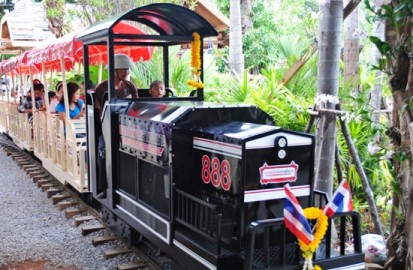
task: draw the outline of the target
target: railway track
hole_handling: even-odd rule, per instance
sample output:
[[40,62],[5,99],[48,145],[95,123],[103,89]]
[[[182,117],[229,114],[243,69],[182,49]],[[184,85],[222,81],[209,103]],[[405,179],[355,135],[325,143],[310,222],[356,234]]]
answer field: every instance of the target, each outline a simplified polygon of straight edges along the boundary
[[[4,134],[0,134],[0,146],[6,154],[12,158],[16,163],[32,180],[34,185],[38,187],[40,191],[44,192],[50,200],[52,204],[56,206],[56,211],[64,211],[64,215],[68,222],[73,221],[73,225],[80,228],[81,234],[79,237],[88,235],[97,231],[102,231],[101,235],[93,238],[91,244],[95,247],[105,244],[112,241],[122,241],[104,224],[99,212],[99,206],[89,194],[80,194],[73,190],[68,186],[63,185],[48,172],[47,172],[33,155],[27,152],[22,150],[17,146]],[[104,250],[104,258],[109,259],[122,254],[130,253],[134,253],[139,260],[132,261],[126,264],[118,265],[117,269],[121,270],[142,269],[150,269],[163,270],[171,268],[171,260],[163,256],[161,252],[142,239],[140,242],[131,246],[123,242],[122,246],[118,248]]]

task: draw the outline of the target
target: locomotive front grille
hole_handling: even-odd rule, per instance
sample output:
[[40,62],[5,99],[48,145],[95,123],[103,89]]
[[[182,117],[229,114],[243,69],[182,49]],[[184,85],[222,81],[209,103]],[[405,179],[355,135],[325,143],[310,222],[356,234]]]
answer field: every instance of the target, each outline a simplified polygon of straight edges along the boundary
[[215,245],[214,250],[219,255],[221,251],[221,244],[223,243],[227,244],[224,248],[228,248],[233,238],[235,225],[237,224],[236,219],[236,209],[220,207],[214,204],[198,198],[181,190],[176,189],[176,198],[177,206],[175,216],[175,220],[180,224],[206,239]]
[[212,241],[220,237],[220,220],[222,215],[218,213],[216,205],[203,201],[191,195],[180,190],[176,190],[177,198],[177,206],[176,221],[190,229],[198,233]]

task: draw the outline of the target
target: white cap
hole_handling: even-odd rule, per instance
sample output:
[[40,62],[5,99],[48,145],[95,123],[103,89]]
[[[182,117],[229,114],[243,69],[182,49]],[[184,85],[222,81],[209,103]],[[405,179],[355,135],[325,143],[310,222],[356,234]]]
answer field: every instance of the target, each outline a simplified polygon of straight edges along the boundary
[[120,54],[114,54],[114,68],[117,69],[128,69],[133,67],[133,64],[129,57],[125,54],[118,53]]

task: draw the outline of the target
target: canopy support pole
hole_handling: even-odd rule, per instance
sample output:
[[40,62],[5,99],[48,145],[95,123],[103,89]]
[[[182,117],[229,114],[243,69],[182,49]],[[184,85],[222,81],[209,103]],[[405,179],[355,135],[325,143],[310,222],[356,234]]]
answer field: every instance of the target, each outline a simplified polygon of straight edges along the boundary
[[63,90],[64,94],[63,99],[64,97],[64,103],[65,109],[66,119],[70,119],[69,108],[69,99],[68,95],[66,79],[65,72],[65,68],[64,61],[63,57],[60,57],[60,63],[62,78]]

